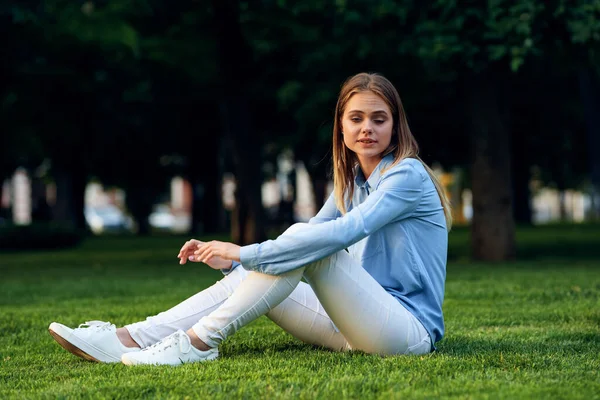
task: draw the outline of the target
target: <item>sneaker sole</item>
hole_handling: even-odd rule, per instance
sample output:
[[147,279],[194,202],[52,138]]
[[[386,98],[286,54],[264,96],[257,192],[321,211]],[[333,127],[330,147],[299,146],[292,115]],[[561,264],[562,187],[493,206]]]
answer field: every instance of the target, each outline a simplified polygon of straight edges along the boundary
[[72,334],[72,330],[58,323],[52,323],[49,327],[49,331],[53,338],[64,348],[73,354],[89,361],[104,363],[120,363],[120,357],[113,356]]
[[171,364],[172,363],[166,363],[162,364],[158,362],[154,363],[150,363],[142,361],[137,360],[133,360],[128,357],[127,354],[124,354],[121,359],[122,364],[129,366],[141,366],[145,365],[154,366],[160,366],[165,365],[172,366],[176,367],[185,364],[199,363],[208,362],[216,360],[219,356],[219,352],[216,352],[204,359],[191,362],[184,362],[180,360],[180,362]]
[[53,331],[53,330],[49,328],[49,332],[56,342],[60,345],[65,349],[75,355],[85,360],[100,363],[103,362],[88,354],[65,339],[57,333]]
[[129,366],[133,366],[136,365],[133,361],[125,357],[122,357],[121,362],[125,365]]

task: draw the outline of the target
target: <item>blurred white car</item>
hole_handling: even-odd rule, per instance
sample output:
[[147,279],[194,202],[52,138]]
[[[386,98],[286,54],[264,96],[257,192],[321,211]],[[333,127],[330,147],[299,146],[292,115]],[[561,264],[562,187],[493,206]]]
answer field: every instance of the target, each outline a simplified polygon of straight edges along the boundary
[[149,223],[153,228],[158,229],[171,230],[175,227],[176,221],[175,215],[171,212],[169,206],[162,204],[155,206],[154,210],[149,216]]
[[102,206],[85,206],[84,213],[86,221],[93,233],[98,234],[108,232],[124,232],[131,231],[133,223],[130,217],[126,215],[117,207],[113,205],[106,205]]

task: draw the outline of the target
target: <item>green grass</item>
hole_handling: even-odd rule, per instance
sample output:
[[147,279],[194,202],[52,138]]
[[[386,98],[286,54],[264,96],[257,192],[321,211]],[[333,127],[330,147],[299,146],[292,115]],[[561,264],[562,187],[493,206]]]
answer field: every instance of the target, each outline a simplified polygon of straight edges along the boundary
[[183,238],[95,238],[72,250],[0,254],[0,398],[385,398],[600,398],[600,226],[555,226],[535,230],[522,228],[518,233],[520,262],[489,265],[468,262],[468,231],[458,229],[451,234],[446,297],[444,305],[447,333],[437,352],[423,357],[382,357],[355,353],[341,354],[304,345],[263,317],[223,343],[219,361],[178,367],[131,367],[86,363],[60,348],[46,331],[49,323],[56,320],[72,326],[90,319],[109,320],[120,325],[145,318],[171,306],[218,280],[220,273],[198,265],[179,266],[175,257]]

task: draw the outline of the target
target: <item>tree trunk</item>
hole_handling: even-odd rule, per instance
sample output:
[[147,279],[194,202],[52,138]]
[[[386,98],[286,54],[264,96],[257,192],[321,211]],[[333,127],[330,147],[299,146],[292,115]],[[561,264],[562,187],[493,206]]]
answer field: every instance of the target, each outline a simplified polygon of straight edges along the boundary
[[252,62],[252,54],[243,36],[240,24],[239,3],[233,0],[212,0],[216,36],[218,47],[219,63],[222,79],[221,114],[225,135],[233,157],[234,173],[236,180],[236,204],[232,219],[232,241],[241,245],[263,241],[266,237],[264,226],[264,213],[262,205],[261,190],[262,177],[260,141],[253,127],[250,112],[249,92],[250,80],[256,67]]
[[137,224],[138,228],[137,234],[140,236],[145,236],[149,235],[151,231],[151,227],[149,223],[148,218],[152,210],[154,203],[155,197],[150,188],[149,190],[150,185],[140,182],[137,185],[127,188],[126,195],[126,204]]
[[3,196],[4,184],[5,178],[2,178],[0,175],[0,221],[1,223],[3,219],[8,219],[7,216],[8,212],[3,207],[2,203],[1,203]]
[[466,220],[463,211],[464,207],[462,195],[465,188],[465,176],[464,169],[460,167],[456,167],[452,169],[452,173],[454,180],[451,187],[450,194],[450,199],[452,207],[453,224],[465,224]]
[[56,202],[53,211],[53,219],[56,221],[63,222],[67,224],[73,222],[73,219],[72,196],[73,189],[72,178],[68,173],[57,169],[54,174],[56,186]]
[[203,202],[206,188],[198,181],[196,174],[189,174],[192,195],[191,212],[191,222],[188,234],[189,236],[193,236],[204,233],[205,229],[203,221],[205,212],[203,208]]
[[68,171],[64,168],[57,168],[54,174],[56,185],[56,203],[52,212],[54,220],[63,222],[79,230],[86,230],[86,225],[84,212],[85,189],[87,182],[85,174],[74,172],[78,170],[75,167]]
[[236,204],[232,220],[232,234],[234,242],[241,245],[254,243],[263,241],[267,238],[264,229],[264,217],[260,191],[254,190],[260,187],[260,182],[245,175],[238,183],[235,196]]
[[283,188],[280,188],[280,201],[278,207],[277,218],[278,230],[283,231],[295,222],[294,207],[297,197],[297,176],[295,168],[294,170],[287,174],[287,178],[289,187],[285,189],[291,191],[291,196],[284,196],[284,192]]
[[323,178],[317,178],[311,175],[311,180],[313,187],[313,193],[315,208],[315,213],[317,213],[323,206],[325,202],[325,198],[327,189],[327,185],[328,181]]
[[222,212],[221,189],[221,176],[217,172],[205,175],[203,195],[201,202],[202,206],[201,212],[202,216],[203,233],[217,233],[222,231],[222,227],[220,225],[220,213]]
[[[222,232],[221,219],[222,207],[221,194],[222,170],[219,164],[219,152],[208,152],[202,157],[192,157],[200,162],[191,162],[188,175],[192,189],[192,202],[190,235]],[[214,140],[214,142],[206,143],[206,148],[215,148],[219,145],[218,140]],[[205,140],[210,140],[217,137],[212,135]]]
[[592,198],[592,209],[590,215],[592,220],[600,220],[600,115],[598,111],[600,108],[600,80],[597,73],[586,66],[581,68],[579,72],[579,80],[580,92],[584,109],[584,116],[588,142],[587,145],[590,165],[591,189],[590,194]]
[[303,160],[307,171],[310,177],[313,189],[313,196],[315,208],[315,214],[323,207],[327,194],[327,185],[329,181],[327,178],[327,163],[323,162],[313,163],[311,161]]
[[217,233],[225,230],[222,224],[224,211],[222,201],[222,191],[223,163],[222,159],[223,155],[223,145],[221,139],[211,135],[215,139],[212,144],[217,151],[213,152],[212,156],[202,160],[209,162],[204,164],[203,170],[210,172],[204,176],[203,207],[203,224],[205,233]]
[[562,222],[567,222],[568,218],[566,204],[566,193],[564,189],[565,188],[559,188],[558,192],[559,204],[559,221]]
[[471,228],[472,254],[474,259],[485,261],[504,261],[514,259],[516,250],[514,232],[514,225],[512,208],[510,136],[500,109],[496,89],[500,84],[498,79],[483,73],[468,82],[470,131],[472,158],[471,170],[473,202],[473,216]]
[[528,161],[527,149],[520,145],[513,146],[513,173],[512,175],[513,189],[514,220],[519,224],[528,225],[532,225],[532,211],[531,200],[530,181],[531,177],[530,168]]
[[264,211],[262,204],[262,192],[261,194],[262,172],[260,166],[260,156],[256,155],[246,154],[239,148],[240,144],[234,144],[238,149],[233,153],[237,155],[235,165],[236,186],[235,199],[235,208],[232,217],[232,240],[236,243],[242,245],[260,242],[266,239]]

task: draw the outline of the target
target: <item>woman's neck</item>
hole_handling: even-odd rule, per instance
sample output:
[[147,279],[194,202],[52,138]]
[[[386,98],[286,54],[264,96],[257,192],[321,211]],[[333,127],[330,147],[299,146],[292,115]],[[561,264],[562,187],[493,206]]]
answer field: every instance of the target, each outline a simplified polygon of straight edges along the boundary
[[381,161],[383,157],[375,157],[377,158],[362,159],[364,160],[359,159],[359,165],[364,176],[366,181],[368,179],[377,166]]

